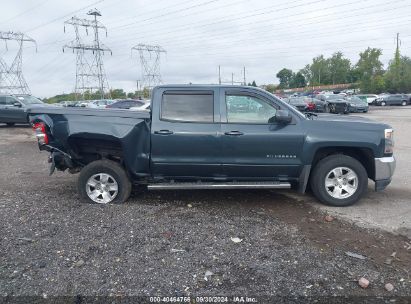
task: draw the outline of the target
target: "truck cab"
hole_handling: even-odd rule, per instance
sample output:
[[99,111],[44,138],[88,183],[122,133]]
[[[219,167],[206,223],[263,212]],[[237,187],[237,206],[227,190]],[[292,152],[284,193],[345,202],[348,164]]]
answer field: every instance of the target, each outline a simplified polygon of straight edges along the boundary
[[[158,101],[153,103],[151,138],[151,153],[152,173],[155,178],[209,179],[222,181],[229,180],[264,180],[268,181],[291,180],[297,178],[302,166],[301,155],[305,133],[298,121],[305,118],[297,112],[290,111],[288,105],[271,99],[265,92],[245,87],[187,87],[183,89],[173,86],[156,88],[153,100]],[[275,117],[279,110],[287,111],[286,118],[289,122],[278,121]]]

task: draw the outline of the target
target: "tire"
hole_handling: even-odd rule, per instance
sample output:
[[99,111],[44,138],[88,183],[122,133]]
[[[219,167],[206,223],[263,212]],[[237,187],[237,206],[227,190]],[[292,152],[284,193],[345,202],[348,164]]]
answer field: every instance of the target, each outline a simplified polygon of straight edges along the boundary
[[401,105],[404,106],[408,105],[407,104],[407,102],[406,101],[402,101]]
[[379,104],[382,106],[386,106],[386,102],[383,101]]
[[7,123],[6,124],[8,127],[12,127],[16,124],[14,123]]
[[[311,188],[316,198],[325,204],[337,207],[349,206],[355,203],[364,195],[367,190],[368,184],[368,178],[366,170],[358,160],[346,155],[338,154],[329,156],[319,161],[311,174],[310,181]],[[343,168],[340,175],[342,178],[338,179],[338,175],[330,179],[330,176],[333,176],[332,170],[340,171],[336,168]],[[333,183],[328,187],[326,187],[326,180]],[[352,194],[344,190],[353,191]],[[353,177],[352,172],[354,173],[355,177],[351,179]],[[342,197],[335,197],[340,194]],[[330,193],[335,192],[334,196]],[[343,180],[347,177],[347,181]],[[356,186],[356,190],[352,190]]]
[[108,160],[98,160],[90,163],[81,170],[77,183],[77,187],[81,198],[84,202],[104,204],[111,203],[115,204],[118,203],[123,203],[129,198],[132,188],[131,183],[124,169],[118,163]]

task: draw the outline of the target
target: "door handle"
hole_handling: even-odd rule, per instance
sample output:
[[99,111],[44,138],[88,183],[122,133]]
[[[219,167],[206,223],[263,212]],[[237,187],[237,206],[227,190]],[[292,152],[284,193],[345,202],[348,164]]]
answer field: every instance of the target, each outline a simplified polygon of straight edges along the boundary
[[239,131],[231,131],[223,133],[226,135],[233,136],[239,136],[244,135],[244,133]]
[[169,130],[158,130],[160,131],[155,131],[154,134],[163,135],[169,135],[173,134],[173,132]]

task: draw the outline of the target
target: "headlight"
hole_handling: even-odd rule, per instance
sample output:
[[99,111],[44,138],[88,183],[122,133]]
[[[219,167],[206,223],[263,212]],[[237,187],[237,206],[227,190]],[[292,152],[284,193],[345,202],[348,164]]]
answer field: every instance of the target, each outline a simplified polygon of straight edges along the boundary
[[393,130],[391,129],[385,129],[384,136],[385,134],[385,147],[384,152],[385,154],[389,154],[393,153],[394,141],[393,135]]

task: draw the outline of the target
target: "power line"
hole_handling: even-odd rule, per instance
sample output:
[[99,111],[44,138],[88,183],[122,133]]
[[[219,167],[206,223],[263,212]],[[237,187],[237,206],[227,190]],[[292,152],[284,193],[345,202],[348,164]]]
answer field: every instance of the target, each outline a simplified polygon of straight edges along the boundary
[[[365,28],[359,28],[353,29],[345,27],[336,30],[323,32],[316,34],[306,35],[312,33],[312,31],[307,31],[297,32],[290,35],[285,33],[281,35],[264,35],[254,38],[243,38],[236,40],[231,40],[229,44],[235,45],[239,43],[252,43],[255,47],[255,43],[262,42],[269,42],[274,40],[285,39],[290,40],[297,39],[301,37],[306,38],[315,39],[332,36],[333,35],[350,35],[354,33],[363,32]],[[410,25],[411,19],[407,19],[409,20],[404,20],[400,23],[396,23],[380,24],[374,27],[367,27],[367,30],[383,29],[387,29],[389,27],[394,27]],[[222,48],[213,48],[214,50],[219,49],[227,49],[227,46]],[[196,47],[196,44],[191,44],[192,47]],[[181,46],[181,44],[176,43],[176,45]],[[363,22],[356,24],[362,25]],[[174,44],[167,46],[170,47]],[[201,45],[201,42],[198,44]],[[270,39],[269,41],[266,39]]]
[[[207,53],[203,52],[201,54],[202,58],[206,58],[208,56],[214,56],[225,55],[231,58],[234,56],[237,58],[240,56],[256,55],[260,54],[264,55],[269,54],[271,57],[280,55],[281,54],[290,54],[290,50],[299,50],[303,49],[305,51],[301,53],[303,55],[307,53],[307,51],[314,50],[318,50],[318,47],[321,47],[321,51],[329,49],[335,50],[338,47],[323,48],[323,46],[329,46],[333,44],[328,43],[323,44],[319,44],[314,47],[312,45],[307,47],[298,45],[293,47],[291,46],[280,48],[269,48],[263,51],[252,52],[248,51],[243,52],[239,51],[219,53]],[[392,38],[381,38],[377,39],[367,39],[355,40],[351,41],[337,42],[346,45],[352,43],[362,43],[354,46],[360,47],[364,46],[364,42],[369,41],[379,41],[384,40],[388,41],[388,40],[392,41]],[[195,57],[199,57],[200,53],[189,53],[191,54],[178,55],[174,55],[173,58],[184,57],[184,58]],[[279,52],[273,53],[276,51],[285,51],[283,52]],[[402,37],[407,37],[406,35]],[[411,35],[408,35],[409,38]]]
[[[331,22],[326,20],[320,21],[322,20],[317,20],[319,16],[312,18],[307,18],[303,20],[315,19],[315,21],[311,23],[305,23],[299,26],[294,24],[293,23],[293,27],[306,27],[307,25],[314,24],[316,25],[324,23]],[[179,44],[182,40],[186,43],[190,43],[195,40],[187,40],[190,36],[189,34],[185,36],[179,36],[179,39],[175,39],[169,40],[174,44]],[[261,31],[264,28],[271,28],[276,25],[280,25],[282,23],[274,23],[276,24],[271,24],[264,26],[255,28]],[[232,36],[232,33],[221,33],[214,36],[212,38],[221,37]],[[354,11],[358,11],[362,10],[376,7],[376,4],[371,6],[364,7],[354,10],[350,10],[350,12]],[[277,20],[286,19],[297,15],[287,15],[275,19]],[[397,0],[393,1],[384,3],[384,5],[393,3],[397,3],[403,1],[408,1],[406,0]],[[359,16],[359,14],[352,15],[344,16],[345,22],[346,22],[347,18],[352,17]],[[360,25],[364,25],[366,22],[362,21],[356,24]],[[382,10],[385,12],[393,10],[393,8],[389,9]],[[402,7],[403,10],[406,7],[410,7],[411,5],[407,5]],[[341,5],[338,5],[331,8],[341,7]],[[194,39],[197,37],[195,35],[191,35]],[[271,35],[271,31],[266,34]],[[347,24],[345,23],[345,24],[344,25],[346,29]],[[162,41],[163,43],[167,43],[167,41]],[[378,11],[375,13],[379,13],[382,11]],[[348,24],[352,26],[352,23]],[[322,15],[325,16],[330,16],[328,15]],[[313,32],[307,31],[311,33]],[[408,17],[408,15],[405,16]],[[198,36],[203,37],[204,36]],[[306,12],[309,13],[311,12]],[[343,13],[345,12],[340,12]],[[249,24],[244,24],[247,25]]]
[[[287,19],[291,17],[303,15],[311,13],[316,13],[317,9],[311,11],[307,11],[298,14],[284,15],[276,18],[276,20]],[[327,9],[338,8],[356,3],[359,1],[353,1],[353,2],[341,4],[333,6],[328,7]],[[233,19],[225,19],[216,22],[218,23],[229,21],[237,20],[243,18],[247,18],[256,14],[254,14],[243,17],[237,17]],[[180,34],[177,26],[174,30],[166,32],[161,32],[164,34],[170,36],[169,34],[176,32]],[[190,27],[192,28],[200,28],[211,25],[216,24],[214,21],[213,23],[201,24],[196,27]],[[198,36],[202,39],[205,38],[203,34],[199,35],[186,35],[182,37]],[[276,12],[293,8],[296,6],[292,7],[286,7],[281,9],[277,9]],[[199,23],[193,23],[184,25],[185,28],[189,27],[189,26],[195,24]],[[263,21],[255,21],[248,24],[261,23]],[[264,11],[258,14],[265,14],[271,11]],[[304,20],[319,18],[315,17],[306,19]],[[363,2],[370,0],[361,0]],[[406,1],[404,0],[397,1],[397,3],[401,1]],[[294,1],[290,3],[298,2],[299,1]],[[185,38],[184,42],[187,43],[187,41]],[[228,34],[232,36],[232,32]],[[177,40],[173,39],[173,43]],[[301,4],[297,6],[304,6]],[[361,10],[365,8],[363,8],[356,10]],[[263,20],[264,23],[267,20]],[[242,25],[248,25],[247,23]],[[262,9],[256,10],[261,11]],[[180,37],[180,42],[182,39]],[[371,6],[375,7],[376,5]],[[181,37],[181,35],[178,36]],[[239,15],[234,15],[237,16]]]
[[39,4],[36,5],[8,19],[2,21],[0,24],[5,24],[3,23],[9,22],[26,14],[44,5],[45,3],[51,1],[49,0],[45,0]]
[[217,2],[222,0],[210,0],[205,2],[204,2],[194,5],[181,9],[173,11],[156,16],[134,22],[119,26],[115,27],[112,28],[114,29],[123,28],[130,27],[128,26],[151,20],[163,17],[164,16],[165,16],[177,13],[184,11],[191,10],[189,9],[200,7],[212,3]]
[[106,0],[98,0],[88,5],[76,10],[64,15],[54,19],[50,21],[39,25],[26,31],[27,32],[31,32],[43,27],[67,17],[84,10],[90,7],[105,1]]
[[[144,15],[149,15],[153,13],[157,13],[160,11],[168,10],[168,9],[176,7],[183,5],[187,3],[193,3],[193,0],[187,0],[170,6],[168,6],[161,8],[142,13]],[[121,19],[123,20],[118,20],[109,24],[109,26],[120,23],[124,21],[124,18]],[[140,15],[136,15],[131,17],[125,18],[128,19],[132,19],[141,17],[141,14]]]
[[[238,16],[238,14],[234,14],[230,15],[224,17],[224,19],[219,20],[209,23],[204,24],[201,22],[197,22],[185,24],[173,29],[172,31],[164,32],[164,30],[158,30],[162,35],[166,35],[174,32],[178,32],[180,29],[184,29],[188,28],[192,29],[197,28],[203,28],[211,25],[215,25],[227,22],[242,20],[253,17],[269,14],[296,8],[301,7],[312,5],[318,3],[322,3],[328,0],[314,0],[316,1],[306,2],[292,6],[288,6],[283,8],[278,8],[278,5],[271,6],[256,10],[251,14],[244,16]],[[145,35],[139,37],[144,37],[148,35],[152,37],[153,33],[145,30]],[[352,3],[357,3],[363,1],[371,1],[369,0],[359,0]],[[299,2],[300,0],[292,1],[287,4]],[[271,7],[276,7],[276,9],[270,10],[266,10]],[[235,16],[235,18],[226,18],[231,16]],[[263,11],[259,13],[255,13],[259,11]]]

